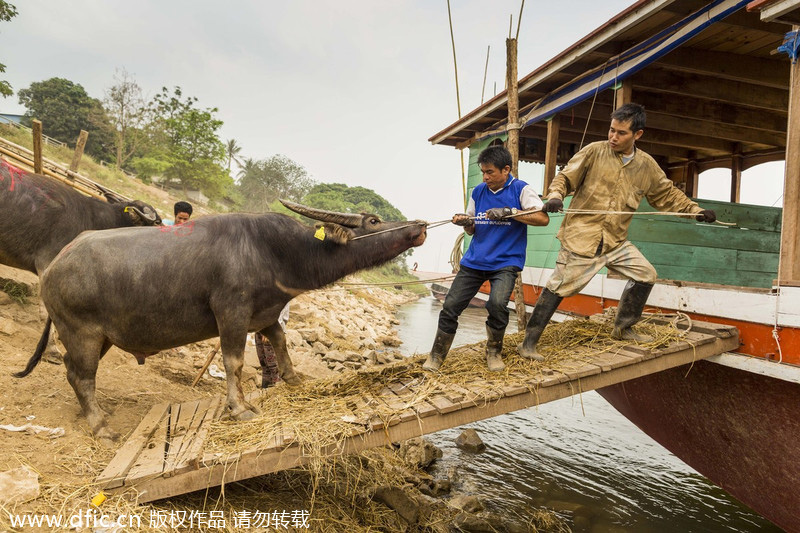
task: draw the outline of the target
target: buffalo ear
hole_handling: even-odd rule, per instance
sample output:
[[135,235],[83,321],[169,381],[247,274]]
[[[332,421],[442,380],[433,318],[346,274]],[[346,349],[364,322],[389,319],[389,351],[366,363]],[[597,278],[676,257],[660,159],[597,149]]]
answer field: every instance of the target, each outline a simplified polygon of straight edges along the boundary
[[314,225],[316,229],[314,237],[322,241],[330,241],[342,245],[346,244],[351,239],[353,235],[352,231],[340,225],[326,222]]
[[123,210],[124,213],[128,218],[133,226],[140,226],[144,225],[144,221],[139,212],[134,206],[128,205]]

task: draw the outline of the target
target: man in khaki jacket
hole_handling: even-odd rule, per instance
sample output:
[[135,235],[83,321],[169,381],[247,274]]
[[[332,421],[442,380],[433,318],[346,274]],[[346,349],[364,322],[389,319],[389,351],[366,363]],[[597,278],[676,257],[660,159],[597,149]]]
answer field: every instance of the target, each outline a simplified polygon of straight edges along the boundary
[[[550,187],[544,209],[547,213],[561,211],[565,196],[573,195],[570,211],[598,211],[602,213],[567,213],[557,236],[562,243],[555,270],[538,300],[527,326],[524,340],[518,351],[524,357],[540,361],[545,359],[536,349],[540,336],[563,298],[576,294],[585,287],[596,273],[604,267],[629,279],[620,299],[613,335],[615,338],[643,342],[648,340],[630,329],[640,318],[646,302],[657,276],[655,269],[634,245],[627,240],[628,226],[643,197],[657,210],[681,212],[696,216],[697,221],[713,222],[717,219],[713,210],[704,210],[674,186],[651,156],[635,147],[635,142],[643,135],[646,119],[644,107],[629,102],[613,112],[607,140],[591,143],[575,154],[555,178]],[[608,211],[622,211],[626,214],[607,214]]]

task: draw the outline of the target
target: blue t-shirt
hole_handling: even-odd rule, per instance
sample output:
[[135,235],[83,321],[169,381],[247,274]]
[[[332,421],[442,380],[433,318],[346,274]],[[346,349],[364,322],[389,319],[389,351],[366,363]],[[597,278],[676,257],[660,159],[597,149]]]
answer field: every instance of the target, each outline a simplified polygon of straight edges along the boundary
[[507,181],[501,190],[493,193],[484,182],[473,188],[471,199],[475,207],[475,231],[468,249],[461,261],[462,265],[479,270],[490,271],[510,266],[522,269],[525,262],[527,242],[527,225],[512,219],[496,220],[488,220],[485,215],[488,209],[499,207],[509,207],[528,210],[530,206],[521,206],[521,193],[528,184],[510,175]]

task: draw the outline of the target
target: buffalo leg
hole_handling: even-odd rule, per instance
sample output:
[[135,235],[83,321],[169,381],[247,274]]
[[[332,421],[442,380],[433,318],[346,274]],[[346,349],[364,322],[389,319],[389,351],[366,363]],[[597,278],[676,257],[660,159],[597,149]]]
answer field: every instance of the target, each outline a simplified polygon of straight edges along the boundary
[[99,406],[96,399],[96,376],[99,360],[111,345],[103,340],[93,339],[86,335],[77,334],[68,338],[61,338],[68,350],[63,358],[67,373],[67,379],[75,392],[88,423],[94,435],[99,439],[117,440],[119,435],[111,430],[108,426],[105,413]]
[[260,331],[267,337],[275,351],[280,377],[289,385],[298,385],[301,381],[294,371],[293,365],[286,346],[286,341],[285,334],[280,326],[277,322]]
[[256,408],[245,401],[241,384],[241,380],[244,358],[244,350],[247,334],[246,329],[230,328],[220,327],[220,341],[227,382],[227,398],[232,418],[239,420],[246,420],[254,418],[257,412]]

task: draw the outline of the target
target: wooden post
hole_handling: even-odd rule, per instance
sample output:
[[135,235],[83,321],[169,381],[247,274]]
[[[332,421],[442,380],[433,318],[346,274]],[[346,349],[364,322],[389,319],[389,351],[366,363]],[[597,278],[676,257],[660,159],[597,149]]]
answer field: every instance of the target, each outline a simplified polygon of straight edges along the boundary
[[72,161],[70,165],[69,170],[73,172],[77,172],[79,164],[83,154],[85,145],[88,137],[88,132],[84,130],[81,130],[77,141],[75,150]]
[[[780,269],[778,275],[779,283],[800,282],[800,215],[800,150],[800,62],[791,65],[790,96],[789,100],[787,132],[783,206],[780,258]],[[800,27],[795,25],[793,29],[797,31]]]
[[41,121],[34,119],[32,122],[34,166],[34,172],[37,174],[43,174],[42,143],[42,125]]
[[698,176],[699,178],[698,166],[696,162],[696,152],[692,151],[689,154],[689,159],[686,165],[686,169],[687,173],[685,194],[691,198],[696,198],[698,189]]
[[615,109],[616,109],[627,103],[632,102],[632,83],[629,77],[628,79],[623,80],[620,87],[615,90]]
[[[517,58],[517,40],[509,37],[506,41],[507,47],[507,71],[508,135],[506,145],[512,156],[512,174],[518,178],[519,136],[520,129],[518,113],[519,108],[518,91]],[[527,320],[521,271],[517,276],[514,293],[518,331],[525,331]]]
[[556,173],[557,162],[559,141],[560,125],[560,116],[556,114],[548,121],[545,161],[544,179],[541,194],[546,195],[550,185],[555,177]]
[[731,179],[730,202],[735,203],[740,203],[740,198],[741,187],[742,167],[743,159],[741,153],[741,148],[737,142],[737,147],[731,158]]

